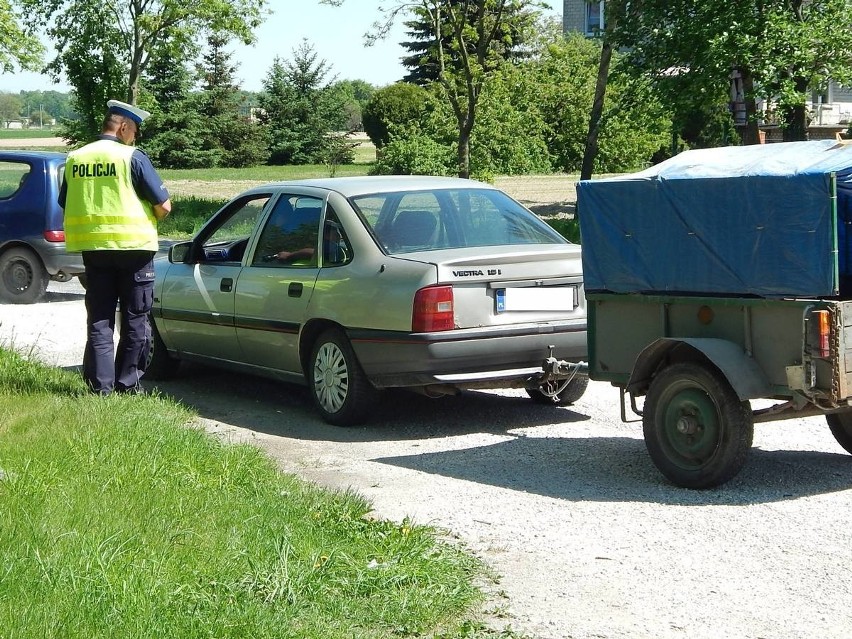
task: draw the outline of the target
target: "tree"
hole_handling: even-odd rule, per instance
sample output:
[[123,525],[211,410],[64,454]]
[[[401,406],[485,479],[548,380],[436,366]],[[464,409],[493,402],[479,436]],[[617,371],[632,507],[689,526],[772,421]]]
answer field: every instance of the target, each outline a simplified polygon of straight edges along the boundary
[[38,127],[42,127],[50,124],[51,118],[50,114],[43,110],[39,109],[31,112],[29,116],[29,126]]
[[221,160],[220,148],[202,149],[201,145],[207,133],[206,123],[197,110],[199,101],[191,93],[194,83],[194,76],[186,63],[181,61],[195,58],[195,51],[180,51],[173,42],[163,41],[152,52],[151,61],[145,75],[144,82],[156,107],[150,118],[145,122],[145,134],[142,145],[155,164],[164,168],[198,168],[217,165]]
[[262,119],[267,130],[270,152],[269,163],[274,164],[306,164],[327,162],[333,150],[335,155],[335,164],[351,162],[354,156],[351,150],[347,153],[346,148],[334,134],[340,124],[340,116],[343,112],[346,96],[325,79],[332,70],[327,62],[318,58],[313,46],[304,40],[293,52],[293,59],[285,61],[276,58],[264,82],[264,91],[259,98],[263,113]]
[[[383,12],[383,19],[377,22],[367,40],[384,37],[399,15],[416,11],[417,18],[423,19],[429,24],[434,44],[428,59],[436,65],[438,82],[443,86],[445,98],[451,106],[457,130],[457,160],[459,177],[470,176],[470,142],[476,119],[476,109],[485,82],[506,60],[518,40],[523,41],[522,30],[511,28],[511,20],[532,24],[543,3],[536,0],[421,0],[414,2],[399,2]],[[326,4],[340,5],[344,0],[320,0]]]
[[[555,169],[570,173],[578,172],[587,160],[589,117],[594,102],[599,99],[597,86],[602,45],[600,40],[586,38],[578,34],[568,35],[552,34],[552,38],[535,60],[525,63],[518,76],[523,83],[517,90],[513,101],[520,107],[525,99],[530,102],[529,108],[538,109],[545,124],[544,139]],[[667,142],[672,125],[668,111],[655,96],[647,79],[633,77],[624,73],[620,53],[613,52],[605,99],[601,102],[598,135],[591,172],[622,172],[643,168],[659,148]]]
[[16,67],[26,70],[38,70],[44,53],[44,47],[37,38],[24,31],[21,27],[13,6],[13,0],[0,0],[0,72],[7,73],[14,71]]
[[202,91],[192,99],[191,105],[200,118],[201,130],[196,148],[204,151],[213,166],[240,167],[257,165],[266,159],[267,151],[261,128],[252,121],[242,102],[242,95],[234,80],[236,67],[230,63],[231,54],[224,50],[230,38],[224,33],[213,33],[208,36],[208,47],[198,68]]
[[[411,8],[412,18],[404,22],[409,39],[400,45],[410,53],[402,59],[403,65],[409,70],[403,81],[424,86],[439,79],[439,72],[433,22],[429,13],[422,5]],[[508,61],[519,61],[528,57],[530,53],[526,45],[533,32],[532,28],[535,15],[527,11],[516,11],[516,7],[510,3],[506,8],[506,16],[496,28],[495,40],[506,43],[504,58]],[[453,24],[446,23],[442,30],[444,40],[443,45],[446,50],[453,49]],[[475,42],[468,42],[470,55],[475,55]],[[476,13],[478,8],[476,3],[471,3],[467,10]],[[444,20],[448,20],[448,13],[443,11]]]
[[47,114],[49,114],[48,119],[57,119],[71,117],[74,113],[71,108],[71,94],[69,93],[54,91],[40,91],[20,91],[19,96],[21,100],[25,105],[25,112],[31,112],[37,109],[43,110]]
[[343,80],[333,83],[332,89],[340,93],[343,104],[343,110],[340,116],[340,122],[336,129],[349,131],[356,130],[363,130],[363,112],[366,105],[376,91],[376,87],[364,80]]
[[734,3],[724,0],[641,0],[627,3],[619,0],[613,4],[621,10],[621,18],[612,33],[614,45],[629,48],[629,56],[636,72],[651,75],[662,93],[674,96],[689,91],[692,96],[703,94],[716,99],[722,88],[728,88],[730,73],[736,70],[743,78],[751,125],[745,141],[756,142],[754,99],[760,96],[778,103],[785,140],[806,139],[806,105],[809,89],[824,85],[829,78],[842,82],[852,81],[852,44],[848,32],[849,0],[759,0],[753,3]]
[[[33,26],[44,28],[57,50],[57,57],[52,66],[55,72],[65,69],[72,58],[67,55],[69,48],[81,49],[74,39],[91,25],[80,25],[86,23],[93,12],[101,13],[103,35],[109,44],[109,52],[118,62],[123,73],[123,91],[119,95],[132,104],[136,104],[140,95],[140,80],[150,61],[150,53],[160,40],[169,40],[181,46],[192,44],[204,31],[213,31],[237,38],[248,44],[255,40],[251,31],[259,25],[266,6],[266,0],[134,0],[118,2],[92,3],[88,0],[18,0],[26,11]],[[96,59],[91,53],[82,59],[90,62]]]
[[404,82],[400,82],[377,90],[364,107],[363,118],[364,130],[378,150],[390,141],[390,128],[392,124],[404,126],[418,120],[426,107],[429,96],[427,90],[417,85]]
[[12,93],[0,93],[0,128],[5,127],[5,123],[12,120],[16,120],[20,118],[23,105],[19,97]]
[[[523,13],[541,5],[531,0],[466,0],[460,3],[423,0],[431,18],[434,35],[439,83],[444,87],[446,97],[451,106],[456,121],[458,134],[457,155],[459,176],[467,178],[470,174],[470,138],[475,125],[478,102],[487,78],[501,66],[513,44],[511,30],[501,31],[508,16]],[[451,36],[451,46],[446,46],[444,34],[448,30]]]
[[852,79],[852,43],[849,31],[849,12],[852,5],[847,0],[776,0],[765,4],[766,12],[762,36],[749,41],[756,49],[754,68],[767,98],[776,97],[781,111],[785,140],[806,139],[808,114],[806,106],[811,90],[825,87],[830,79],[848,84]]
[[74,88],[71,101],[72,109],[78,114],[78,118],[61,120],[60,134],[73,145],[88,142],[101,131],[106,101],[124,94],[124,86],[122,65],[117,53],[118,47],[117,34],[105,25],[109,15],[104,6],[98,3],[87,3],[80,6],[73,22],[69,22],[67,31],[62,34],[66,41],[59,55],[46,68],[57,78],[63,68],[68,81]]

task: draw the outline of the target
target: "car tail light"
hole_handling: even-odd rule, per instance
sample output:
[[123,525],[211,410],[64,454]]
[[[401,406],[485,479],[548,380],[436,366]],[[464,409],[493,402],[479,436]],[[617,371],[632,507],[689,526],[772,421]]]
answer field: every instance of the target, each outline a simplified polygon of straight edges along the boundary
[[826,310],[818,310],[813,313],[817,320],[818,332],[818,357],[830,357],[830,313]]
[[412,332],[430,332],[452,330],[455,326],[454,317],[453,290],[452,286],[433,286],[418,290],[414,298],[412,325]]
[[64,230],[45,230],[43,234],[44,239],[49,242],[65,242],[65,235]]

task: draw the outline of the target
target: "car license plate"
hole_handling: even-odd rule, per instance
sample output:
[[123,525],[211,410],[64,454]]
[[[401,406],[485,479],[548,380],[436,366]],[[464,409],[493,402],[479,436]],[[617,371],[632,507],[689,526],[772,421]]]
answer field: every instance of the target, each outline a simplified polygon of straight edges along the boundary
[[575,286],[564,287],[533,287],[496,289],[496,309],[498,313],[510,311],[572,311],[575,307]]

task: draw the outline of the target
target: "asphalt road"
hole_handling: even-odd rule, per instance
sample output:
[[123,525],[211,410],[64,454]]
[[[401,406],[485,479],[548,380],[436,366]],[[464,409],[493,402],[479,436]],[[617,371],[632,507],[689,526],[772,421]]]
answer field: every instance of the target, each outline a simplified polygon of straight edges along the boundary
[[[333,489],[354,489],[371,500],[378,516],[433,525],[486,560],[499,576],[499,583],[486,585],[491,595],[486,609],[493,624],[542,639],[642,637],[655,638],[847,638],[852,635],[852,578],[848,573],[852,548],[852,459],[834,442],[823,419],[813,418],[756,425],[755,446],[744,471],[722,488],[694,492],[666,484],[649,460],[641,436],[641,423],[620,423],[617,389],[595,382],[576,407],[559,409],[535,405],[521,392],[469,392],[455,398],[435,400],[402,392],[387,392],[369,425],[348,430],[325,425],[314,412],[307,391],[298,387],[186,365],[180,377],[157,388],[196,409],[202,426],[227,441],[249,441],[265,449],[284,470]],[[52,285],[47,302],[30,306],[0,305],[0,341],[57,365],[79,367],[84,336],[82,290],[74,284]]]

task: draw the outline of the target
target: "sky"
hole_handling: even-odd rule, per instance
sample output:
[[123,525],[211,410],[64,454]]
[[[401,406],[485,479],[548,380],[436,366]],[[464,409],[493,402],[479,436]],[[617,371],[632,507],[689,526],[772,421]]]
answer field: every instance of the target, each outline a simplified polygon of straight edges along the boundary
[[[316,0],[269,0],[270,14],[256,31],[256,42],[253,46],[232,45],[232,62],[238,65],[236,75],[242,89],[249,91],[259,91],[276,55],[283,60],[292,59],[294,50],[305,39],[313,46],[320,60],[325,60],[331,69],[325,81],[360,79],[377,86],[383,86],[401,80],[406,72],[399,59],[407,53],[398,43],[406,39],[404,27],[398,19],[387,38],[369,47],[364,46],[364,33],[372,30],[372,25],[380,15],[378,8],[381,3],[390,6],[394,3],[378,0],[345,0],[342,7],[321,6]],[[0,92],[44,90],[70,91],[68,83],[53,84],[49,76],[27,72],[11,74],[0,74]]]

